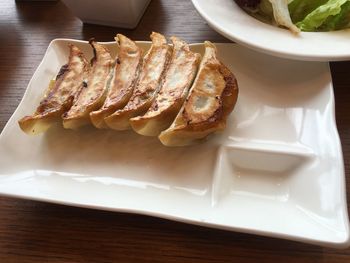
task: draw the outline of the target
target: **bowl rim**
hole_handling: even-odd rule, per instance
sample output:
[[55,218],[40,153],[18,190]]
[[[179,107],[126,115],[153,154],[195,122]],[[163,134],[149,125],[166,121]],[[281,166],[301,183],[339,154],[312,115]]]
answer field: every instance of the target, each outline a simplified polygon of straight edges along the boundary
[[[276,45],[269,46],[247,39],[247,37],[241,34],[231,30],[226,26],[220,24],[217,19],[215,19],[204,10],[203,6],[210,4],[208,0],[203,5],[203,1],[199,0],[191,0],[198,12],[214,30],[229,39],[254,50],[272,55],[291,59],[313,61],[335,61],[350,60],[350,48],[348,53],[337,53],[335,47],[333,53],[321,52],[315,52],[311,53],[307,52],[294,52],[289,49],[276,49]],[[345,32],[346,38],[350,40],[350,28],[335,31],[323,32],[301,32],[297,37],[287,29],[281,28],[261,21],[248,14],[233,0],[219,0],[225,2],[229,1],[232,2],[232,11],[234,11],[232,16],[236,16],[242,20],[249,22],[249,25],[243,25],[244,29],[259,28],[260,32],[270,33],[279,38],[288,39],[286,38],[294,39],[299,36],[307,45],[307,42],[316,41],[321,36],[327,38],[333,35],[342,36]],[[235,29],[239,29],[239,27],[234,21],[231,25]]]

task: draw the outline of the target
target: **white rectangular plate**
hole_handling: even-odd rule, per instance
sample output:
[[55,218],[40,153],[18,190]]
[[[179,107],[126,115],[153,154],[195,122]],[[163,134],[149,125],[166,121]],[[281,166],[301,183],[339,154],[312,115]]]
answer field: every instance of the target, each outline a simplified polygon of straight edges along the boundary
[[[64,130],[59,124],[40,136],[28,136],[20,130],[17,122],[20,118],[33,112],[49,82],[68,59],[68,43],[76,43],[90,58],[92,53],[87,42],[73,40],[57,39],[50,44],[41,64],[36,71],[18,108],[0,135],[0,194],[76,206],[149,215],[223,229],[283,238],[335,247],[346,247],[349,243],[349,229],[345,190],[345,180],[342,153],[334,115],[334,97],[328,63],[309,63],[285,60],[257,53],[232,44],[217,44],[220,59],[235,73],[239,83],[240,93],[236,108],[230,116],[227,129],[221,134],[214,135],[205,143],[191,147],[171,148],[164,147],[156,138],[142,137],[131,131],[121,132],[94,129],[90,127],[76,131]],[[195,44],[190,46],[194,51],[203,52],[202,44]],[[116,55],[116,43],[104,43]],[[146,50],[151,45],[147,42],[138,42]]]

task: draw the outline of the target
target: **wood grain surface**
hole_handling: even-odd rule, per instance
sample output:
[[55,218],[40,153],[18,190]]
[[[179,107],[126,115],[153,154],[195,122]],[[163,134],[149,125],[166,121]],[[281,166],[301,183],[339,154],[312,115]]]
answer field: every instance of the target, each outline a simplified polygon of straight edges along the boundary
[[[89,210],[4,197],[0,197],[0,262],[160,262],[333,262],[350,262],[350,249],[336,250],[288,241],[198,227],[145,216]],[[93,37],[100,41],[111,41],[116,32],[121,32],[136,40],[146,40],[152,30],[161,32],[167,35],[178,35],[191,43],[206,40],[217,42],[229,42],[210,28],[196,12],[189,0],[153,0],[137,28],[133,30],[126,30],[115,28],[91,25],[84,25],[60,2],[39,2],[4,0],[0,2],[0,55],[1,59],[0,70],[0,132],[20,102],[28,82],[42,58],[50,41],[55,38],[70,38],[86,40]],[[350,80],[349,76],[350,62],[331,63],[332,74],[335,90],[337,123],[342,143],[347,177],[350,171]],[[347,181],[347,192],[350,193],[350,185]]]

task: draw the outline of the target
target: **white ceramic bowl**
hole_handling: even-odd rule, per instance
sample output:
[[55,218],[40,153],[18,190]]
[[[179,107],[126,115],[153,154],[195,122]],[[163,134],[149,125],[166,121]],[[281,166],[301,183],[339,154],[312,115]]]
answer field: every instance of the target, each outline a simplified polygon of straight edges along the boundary
[[243,45],[261,52],[267,53],[271,55],[293,59],[313,61],[337,61],[350,59],[350,29],[330,32],[303,32],[296,36],[291,33],[287,30],[263,23],[247,14],[232,0],[191,0],[199,13],[208,23],[212,28],[228,38]]
[[135,28],[147,7],[151,0],[82,0],[62,0],[65,4],[82,22],[87,23],[103,25],[126,28]]

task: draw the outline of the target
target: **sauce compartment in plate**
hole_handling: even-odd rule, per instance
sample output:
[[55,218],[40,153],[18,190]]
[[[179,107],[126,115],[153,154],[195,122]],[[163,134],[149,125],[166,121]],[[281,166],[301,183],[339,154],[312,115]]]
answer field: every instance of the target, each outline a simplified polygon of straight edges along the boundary
[[315,156],[312,150],[305,146],[296,144],[294,145],[267,143],[245,142],[247,143],[238,143],[227,146],[223,146],[219,151],[216,169],[214,175],[212,193],[212,203],[215,207],[222,200],[226,198],[233,198],[237,195],[249,198],[260,198],[278,201],[287,201],[289,198],[289,189],[288,182],[293,175],[301,170],[304,165],[314,160]]
[[[333,164],[338,161],[329,153],[327,159],[321,156],[311,148],[298,142],[288,144],[265,141],[250,141],[236,142],[222,146],[219,150],[213,180],[211,202],[213,209],[221,212],[222,219],[218,219],[214,216],[216,220],[222,220],[223,225],[227,220],[233,220],[237,226],[244,228],[249,225],[250,229],[254,228],[283,233],[296,232],[311,237],[317,232],[321,232],[324,239],[332,238],[342,242],[349,239],[344,231],[347,227],[346,219],[346,211],[337,209],[343,200],[343,194],[337,190],[341,182],[335,180],[329,185],[329,175],[336,173],[337,168]],[[293,217],[293,222],[289,221]]]

